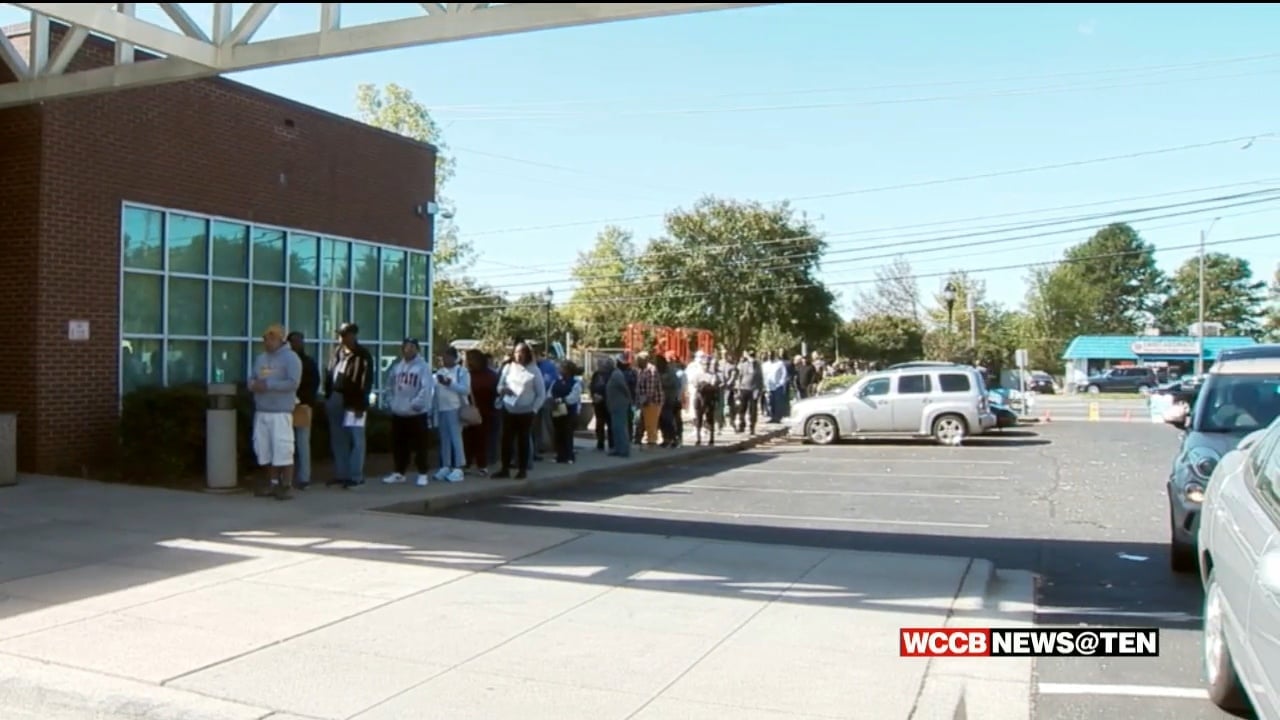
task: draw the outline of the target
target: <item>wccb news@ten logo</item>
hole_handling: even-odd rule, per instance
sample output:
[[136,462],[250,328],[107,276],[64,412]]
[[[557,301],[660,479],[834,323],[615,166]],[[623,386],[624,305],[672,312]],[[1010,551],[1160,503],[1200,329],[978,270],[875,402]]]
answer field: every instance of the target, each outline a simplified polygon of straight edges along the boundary
[[1130,628],[1124,629],[986,628],[902,628],[900,632],[900,657],[1157,657],[1159,653],[1159,629]]

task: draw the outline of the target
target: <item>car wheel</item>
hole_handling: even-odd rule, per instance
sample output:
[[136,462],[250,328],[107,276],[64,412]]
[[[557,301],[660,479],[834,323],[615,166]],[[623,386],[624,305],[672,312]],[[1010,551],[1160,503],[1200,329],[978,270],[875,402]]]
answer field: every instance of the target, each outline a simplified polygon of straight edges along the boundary
[[1225,628],[1226,621],[1223,594],[1212,570],[1207,580],[1203,616],[1203,658],[1205,673],[1208,680],[1208,694],[1211,701],[1222,709],[1235,712],[1246,710],[1249,704],[1238,676],[1235,670],[1226,639]]
[[967,424],[963,417],[953,414],[940,415],[934,420],[932,428],[932,436],[937,443],[943,445],[957,446],[963,443],[968,430]]
[[1099,394],[1101,390],[1097,385],[1089,385],[1087,388],[1087,392],[1090,394]]
[[825,415],[819,415],[811,418],[806,422],[805,435],[810,442],[817,445],[831,445],[838,439],[838,428],[833,417]]

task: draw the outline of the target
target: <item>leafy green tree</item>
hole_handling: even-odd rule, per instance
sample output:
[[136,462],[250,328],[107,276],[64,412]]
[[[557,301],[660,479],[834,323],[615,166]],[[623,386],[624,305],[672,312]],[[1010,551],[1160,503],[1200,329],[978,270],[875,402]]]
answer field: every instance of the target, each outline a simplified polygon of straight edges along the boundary
[[1154,246],[1147,242],[1128,224],[1116,223],[1097,231],[1090,239],[1067,250],[1064,256],[1065,263],[1075,267],[1071,272],[1079,276],[1079,286],[1090,289],[1084,297],[1091,316],[1088,329],[1089,334],[1131,334],[1148,325],[1156,316],[1160,308],[1162,294],[1166,291],[1167,279],[1156,264]]
[[[1235,335],[1255,335],[1260,330],[1268,283],[1254,278],[1251,266],[1247,260],[1224,253],[1206,253],[1204,258],[1205,322],[1222,323],[1225,333]],[[1182,334],[1199,319],[1200,266],[1198,257],[1191,257],[1181,264],[1170,280],[1169,293],[1160,312],[1160,327],[1165,333]]]
[[1280,266],[1278,266],[1273,277],[1269,292],[1269,302],[1264,321],[1266,336],[1271,342],[1280,342]]
[[922,359],[924,355],[924,342],[925,332],[923,326],[913,318],[891,313],[868,314],[850,321],[846,326],[844,335],[848,339],[842,348],[843,354],[857,361],[882,366]]
[[443,189],[454,176],[456,161],[449,153],[440,128],[425,105],[417,100],[409,89],[393,83],[380,88],[373,84],[365,83],[358,86],[356,92],[356,116],[362,122],[433,146],[437,149],[436,166],[436,202],[441,211],[436,215],[433,255],[433,346],[438,347],[451,340],[466,336],[456,334],[456,318],[451,317],[452,308],[460,304],[474,304],[475,297],[465,278],[465,272],[475,260],[474,246],[459,237],[452,204],[443,193]]
[[674,211],[666,217],[664,236],[651,241],[638,260],[640,279],[633,302],[633,316],[659,325],[705,328],[716,333],[718,344],[734,352],[754,344],[762,328],[771,323],[793,329],[800,337],[827,338],[838,322],[833,309],[835,297],[817,277],[821,257],[826,244],[811,223],[785,203],[772,206],[707,197],[697,202],[692,209]]
[[775,322],[770,322],[761,328],[754,344],[760,352],[780,352],[788,356],[793,356],[799,352],[803,339],[790,323],[785,325]]
[[[987,298],[986,282],[957,270],[941,281],[929,313],[931,329],[926,335],[923,343],[924,354],[928,359],[961,362],[983,366],[995,372],[1007,364],[1017,346],[1017,331],[1020,326],[1021,318],[1019,314],[1008,311]],[[949,314],[944,293],[949,282],[957,293]],[[970,297],[973,307],[970,311]]]
[[588,250],[579,253],[577,261],[571,272],[571,276],[577,285],[564,313],[581,334],[581,340],[587,346],[597,348],[618,348],[622,346],[623,329],[630,322],[635,321],[633,308],[614,301],[619,297],[634,296],[642,291],[637,286],[637,253],[631,232],[615,226],[608,226],[597,235],[594,245]]
[[1060,371],[1063,365],[1062,355],[1070,341],[1079,335],[1094,334],[1098,325],[1093,309],[1099,300],[1095,300],[1097,289],[1090,285],[1077,265],[1062,264],[1052,268],[1037,268],[1029,275],[1025,306],[1025,313],[1020,344],[1028,349],[1029,359],[1033,368],[1054,372]]
[[876,269],[874,285],[871,289],[860,294],[856,303],[859,313],[864,316],[884,315],[910,318],[918,322],[921,320],[921,293],[918,281],[914,274],[911,264],[905,256],[898,256],[890,263]]

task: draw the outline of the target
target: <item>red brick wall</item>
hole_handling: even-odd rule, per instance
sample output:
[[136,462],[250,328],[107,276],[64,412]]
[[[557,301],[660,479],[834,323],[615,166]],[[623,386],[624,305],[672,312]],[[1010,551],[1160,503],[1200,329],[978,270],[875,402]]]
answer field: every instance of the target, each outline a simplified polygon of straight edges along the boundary
[[[435,150],[346,119],[221,79],[165,85],[48,102],[42,108],[44,138],[40,188],[39,287],[36,295],[37,323],[33,345],[35,404],[21,403],[35,414],[35,449],[31,450],[29,433],[22,438],[24,470],[78,472],[112,443],[118,404],[120,228],[121,203],[126,200],[421,249],[427,248],[427,222],[414,214],[414,207],[433,198]],[[68,70],[104,65],[112,48],[104,41],[84,48]],[[74,319],[91,321],[91,341],[76,344],[67,340],[67,322]]]

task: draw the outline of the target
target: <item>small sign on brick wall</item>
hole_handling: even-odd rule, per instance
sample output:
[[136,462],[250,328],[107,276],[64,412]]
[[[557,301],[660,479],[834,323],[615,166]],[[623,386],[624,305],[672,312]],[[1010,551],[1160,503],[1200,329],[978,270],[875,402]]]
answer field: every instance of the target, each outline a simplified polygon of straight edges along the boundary
[[71,320],[68,324],[68,339],[72,341],[88,341],[90,338],[90,322],[86,320]]

